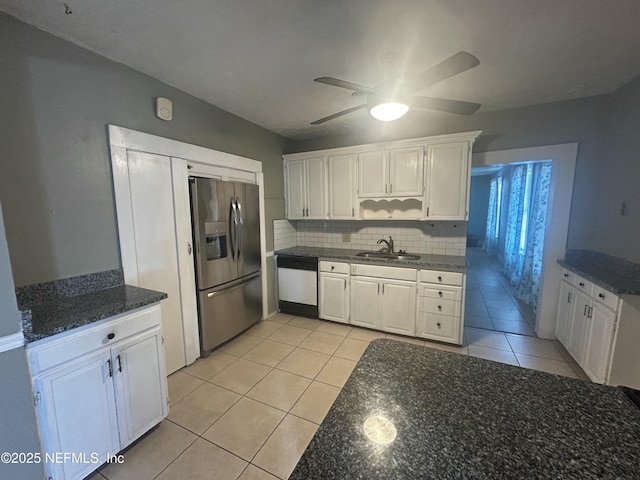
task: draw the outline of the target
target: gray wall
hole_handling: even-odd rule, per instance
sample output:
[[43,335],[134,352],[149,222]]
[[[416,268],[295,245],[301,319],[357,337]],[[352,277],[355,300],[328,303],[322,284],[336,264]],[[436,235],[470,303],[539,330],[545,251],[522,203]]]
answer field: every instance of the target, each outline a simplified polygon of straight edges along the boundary
[[471,177],[470,187],[469,218],[467,226],[467,234],[476,234],[479,238],[479,242],[484,242],[485,235],[489,201],[490,185],[492,175],[479,175]]
[[568,242],[569,248],[596,249],[600,246],[593,233],[598,227],[593,212],[599,201],[595,192],[599,183],[600,167],[603,157],[606,133],[606,118],[610,97],[598,96],[588,98],[478,114],[468,117],[437,117],[432,121],[420,121],[411,126],[409,114],[393,124],[377,125],[367,124],[372,128],[353,134],[296,142],[287,153],[406,138],[479,130],[484,131],[474,145],[474,152],[483,152],[573,142],[579,143],[574,184]]
[[7,244],[2,212],[2,206],[0,201],[0,338],[4,336],[13,334],[21,331],[21,321],[17,306],[14,282],[11,273],[12,272]]
[[[12,350],[0,353],[0,377],[2,384],[0,391],[0,452],[41,452],[37,429],[29,372],[24,348],[20,347]],[[0,205],[0,338],[20,331],[19,318],[15,295],[15,291],[9,259],[2,216],[2,208]],[[0,462],[0,479],[30,480],[44,477],[41,465],[35,464],[7,464]]]
[[[4,14],[0,14],[0,92],[0,110],[5,118],[0,124],[0,199],[4,207],[7,237],[15,281],[18,286],[120,267],[107,133],[109,123],[263,161],[265,184],[268,249],[272,248],[272,218],[284,218],[284,201],[281,154],[288,144],[284,138],[186,94],[159,81],[27,25]],[[160,120],[153,115],[153,101],[159,95],[173,100],[174,118],[171,123]]]
[[[599,182],[597,201],[593,206],[593,213],[597,222],[591,234],[596,240],[597,249],[608,254],[640,263],[640,249],[637,244],[640,237],[640,76],[612,95],[607,120],[608,125],[606,150],[600,161]],[[621,216],[621,204],[624,200],[628,206],[628,215]]]

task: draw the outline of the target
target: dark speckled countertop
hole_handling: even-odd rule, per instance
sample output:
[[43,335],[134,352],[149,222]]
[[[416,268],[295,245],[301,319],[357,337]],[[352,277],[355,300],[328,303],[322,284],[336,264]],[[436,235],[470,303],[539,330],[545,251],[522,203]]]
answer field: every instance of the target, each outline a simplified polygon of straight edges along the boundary
[[599,252],[582,250],[567,250],[564,260],[558,260],[559,264],[564,268],[573,272],[580,276],[613,293],[620,295],[626,294],[631,295],[640,295],[640,265],[617,257],[613,257]]
[[276,255],[288,255],[312,257],[316,257],[320,260],[331,260],[342,261],[351,263],[374,264],[379,264],[398,267],[407,267],[419,269],[436,269],[446,271],[464,272],[466,269],[466,258],[463,256],[439,255],[435,254],[415,254],[420,256],[420,260],[395,260],[375,258],[368,258],[355,256],[363,250],[356,250],[316,247],[309,247],[298,246],[280,250],[275,252]]
[[124,284],[121,269],[102,272],[17,288],[18,303],[22,313],[23,333],[27,343],[39,340],[116,315],[158,302],[167,297],[165,293]]
[[373,341],[367,349],[291,475],[289,480],[374,479],[562,479],[640,478],[640,410],[618,389],[458,354],[383,339]]

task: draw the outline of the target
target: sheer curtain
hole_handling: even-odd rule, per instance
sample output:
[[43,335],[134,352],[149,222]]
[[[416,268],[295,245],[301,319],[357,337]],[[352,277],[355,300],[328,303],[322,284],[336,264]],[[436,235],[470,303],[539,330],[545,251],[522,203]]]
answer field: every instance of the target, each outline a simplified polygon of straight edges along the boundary
[[520,255],[519,250],[524,217],[523,216],[525,204],[526,192],[527,165],[518,165],[511,168],[509,197],[506,230],[504,250],[504,274],[508,278],[513,286],[519,281],[522,269],[523,260]]
[[501,195],[501,188],[499,188],[499,181],[501,183],[501,177],[493,177],[490,182],[489,205],[487,217],[486,231],[482,249],[484,251],[489,255],[496,255],[498,245],[499,213],[499,195]]
[[522,264],[519,280],[515,286],[514,294],[517,298],[530,305],[536,310],[539,296],[545,229],[548,206],[548,197],[552,167],[550,162],[541,162],[531,165],[531,184],[527,226],[525,234],[525,246],[522,253]]

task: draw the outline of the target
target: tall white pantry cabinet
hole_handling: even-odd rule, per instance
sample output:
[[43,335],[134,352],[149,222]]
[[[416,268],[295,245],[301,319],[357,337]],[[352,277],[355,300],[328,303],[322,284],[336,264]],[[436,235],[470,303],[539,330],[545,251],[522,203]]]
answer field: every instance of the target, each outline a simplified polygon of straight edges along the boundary
[[468,197],[470,177],[472,143],[481,132],[465,133],[437,136],[284,155],[285,199],[287,220],[332,220],[383,219],[464,221],[468,219]]

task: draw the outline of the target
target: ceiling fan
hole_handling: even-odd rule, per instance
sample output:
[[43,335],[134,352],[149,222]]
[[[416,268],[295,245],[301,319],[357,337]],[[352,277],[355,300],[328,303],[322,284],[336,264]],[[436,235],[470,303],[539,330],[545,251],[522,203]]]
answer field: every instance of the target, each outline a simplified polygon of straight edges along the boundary
[[430,68],[411,80],[402,82],[394,81],[381,84],[374,87],[368,87],[331,77],[314,78],[315,82],[321,83],[351,90],[353,96],[366,96],[366,103],[347,109],[312,122],[311,125],[318,125],[350,113],[367,108],[373,117],[385,121],[391,121],[401,117],[408,111],[409,107],[423,108],[464,115],[470,115],[476,112],[481,105],[477,103],[420,96],[413,95],[432,85],[477,66],[480,62],[475,56],[467,52],[461,51]]

